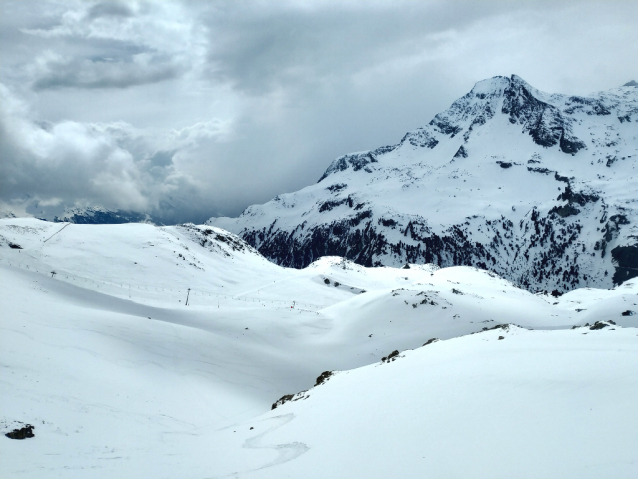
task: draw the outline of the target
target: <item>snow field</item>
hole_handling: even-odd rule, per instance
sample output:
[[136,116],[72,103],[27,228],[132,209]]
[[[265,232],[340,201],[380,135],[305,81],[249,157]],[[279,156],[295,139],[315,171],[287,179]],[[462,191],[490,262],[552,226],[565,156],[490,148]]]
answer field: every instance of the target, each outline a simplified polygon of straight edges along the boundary
[[[365,268],[335,257],[323,258],[302,271],[273,265],[231,234],[207,226],[155,227],[148,225],[59,225],[31,219],[0,219],[0,305],[0,427],[3,433],[26,422],[35,425],[35,438],[18,442],[0,437],[0,477],[167,477],[507,477],[636,477],[636,407],[638,400],[637,316],[621,315],[629,309],[638,313],[638,282],[634,280],[612,290],[579,289],[560,297],[533,295],[492,274],[466,267],[439,269],[430,265],[410,265],[410,269]],[[304,390],[305,398],[269,410],[279,397]],[[617,322],[601,330],[570,327],[602,319]],[[340,371],[312,390],[321,371]],[[386,364],[379,361],[395,350],[402,351],[397,360]],[[535,331],[515,327],[479,332],[505,322]],[[421,346],[430,338],[450,339]],[[186,307],[184,292],[195,293]]]

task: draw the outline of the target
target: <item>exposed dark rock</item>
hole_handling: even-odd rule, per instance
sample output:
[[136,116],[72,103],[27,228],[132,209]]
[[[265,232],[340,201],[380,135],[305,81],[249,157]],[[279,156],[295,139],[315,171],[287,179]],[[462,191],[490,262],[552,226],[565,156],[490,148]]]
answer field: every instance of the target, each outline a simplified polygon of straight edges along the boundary
[[460,146],[453,158],[457,159],[460,158],[467,158],[468,156],[467,150],[466,150],[464,146]]
[[410,144],[415,147],[427,147],[432,149],[438,145],[439,141],[432,136],[430,132],[426,130],[421,128],[413,132],[407,133],[402,139],[400,143],[401,144],[405,143],[406,141]]
[[340,200],[331,200],[323,202],[319,208],[319,213],[330,211],[335,208],[342,205],[348,205],[351,209],[354,205],[353,197],[349,196]]
[[328,380],[333,374],[333,372],[331,371],[324,371],[321,375],[317,377],[316,381],[315,386],[316,387],[322,384]]
[[586,147],[583,142],[575,138],[569,138],[565,136],[565,131],[561,129],[561,136],[559,142],[561,151],[568,153],[574,154],[580,150]]
[[575,203],[581,206],[585,206],[588,202],[596,202],[601,198],[595,194],[587,194],[580,192],[576,193],[572,190],[569,184],[562,193],[558,196],[558,200],[566,201],[570,204]]
[[386,357],[384,357],[382,358],[382,362],[389,362],[395,361],[399,354],[399,350],[395,350]]
[[604,105],[601,101],[595,99],[575,96],[569,97],[569,102],[571,102],[571,107],[566,110],[566,113],[571,114],[578,110],[583,111],[589,115],[596,115],[601,116],[610,115],[611,113]]
[[326,189],[333,193],[336,193],[341,191],[346,188],[347,188],[347,184],[343,183],[337,183],[339,184],[335,184],[328,187]]
[[397,225],[398,224],[395,220],[390,218],[391,219],[380,218],[378,222],[378,224],[380,224],[386,227],[393,227]]
[[609,326],[609,323],[607,322],[601,321],[597,321],[588,329],[593,330],[600,330],[604,328]]
[[33,432],[34,426],[28,424],[23,427],[19,429],[15,429],[12,431],[5,434],[5,436],[11,439],[15,439],[20,440],[35,437]]
[[563,206],[557,206],[552,208],[549,212],[551,214],[555,214],[563,218],[576,215],[580,213],[580,210],[570,204]]
[[519,78],[513,76],[508,87],[504,91],[504,100],[502,108],[502,112],[509,115],[509,123],[523,125],[523,131],[527,131],[536,144],[548,148],[559,144],[560,150],[566,153],[573,154],[585,147],[584,143],[571,134],[571,119],[564,116],[558,108],[542,101],[534,96],[527,84]]
[[452,138],[462,130],[460,126],[452,124],[449,120],[440,115],[438,115],[428,124],[437,128],[441,133],[445,135],[450,135]]
[[552,173],[552,170],[546,169],[548,168],[538,167],[527,167],[527,170],[531,172],[534,172],[548,175],[548,174]]
[[613,277],[613,282],[618,285],[628,280],[638,276],[638,245],[632,245],[630,246],[618,246],[611,250],[612,258],[616,264],[615,269],[615,273]]
[[506,331],[509,330],[509,324],[505,323],[507,324],[500,324],[493,326],[489,328],[485,327],[482,328],[482,331],[489,331],[494,330],[501,329]]
[[372,163],[377,163],[376,154],[388,153],[387,148],[395,148],[393,147],[383,147],[374,151],[345,155],[334,161],[318,181],[320,182],[332,173],[345,170],[351,167],[354,171],[358,171],[362,169],[366,171],[373,171],[365,168],[365,167]]
[[292,394],[288,394],[283,396],[274,403],[272,404],[271,409],[272,410],[276,409],[277,407],[282,405],[290,401],[296,396]]

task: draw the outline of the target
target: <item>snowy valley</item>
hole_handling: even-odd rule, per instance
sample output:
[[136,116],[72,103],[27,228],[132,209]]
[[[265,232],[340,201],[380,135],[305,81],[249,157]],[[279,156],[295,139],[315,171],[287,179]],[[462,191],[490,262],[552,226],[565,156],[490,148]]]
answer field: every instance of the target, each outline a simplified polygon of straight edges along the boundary
[[155,226],[147,224],[91,225],[46,222],[30,218],[0,219],[1,304],[0,327],[0,427],[3,434],[31,424],[35,437],[19,441],[2,437],[0,476],[24,478],[54,477],[73,478],[152,477],[160,478],[389,477],[493,477],[633,478],[638,471],[638,415],[638,278],[610,289],[579,288],[563,295],[534,294],[491,272],[467,266],[440,268],[432,263],[402,267],[366,267],[339,257],[323,257],[300,269],[278,267],[234,234],[208,225]]

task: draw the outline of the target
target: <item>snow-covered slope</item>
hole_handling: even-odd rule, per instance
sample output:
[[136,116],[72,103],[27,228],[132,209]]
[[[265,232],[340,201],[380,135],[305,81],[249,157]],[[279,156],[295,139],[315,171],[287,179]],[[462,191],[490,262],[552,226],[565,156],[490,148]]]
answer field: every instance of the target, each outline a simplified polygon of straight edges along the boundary
[[211,218],[208,223],[236,233],[270,259],[282,265],[302,268],[324,255],[342,255],[360,264],[400,266],[405,263],[434,263],[442,266],[471,265],[496,272],[528,290],[567,291],[581,286],[610,287],[638,275],[638,88],[630,85],[584,97],[542,93],[517,76],[481,80],[471,91],[425,126],[405,135],[398,144],[340,157],[330,165],[318,183],[294,193],[280,195],[264,205],[249,206],[239,218]]
[[[463,477],[481,477],[472,464],[457,459],[482,457],[481,468],[507,442],[501,477],[539,477],[552,466],[567,472],[560,477],[585,477],[583,466],[608,477],[629,477],[636,472],[635,444],[624,433],[635,425],[637,362],[638,279],[611,290],[579,289],[559,297],[532,294],[491,273],[473,268],[410,264],[408,269],[367,268],[341,258],[325,257],[300,270],[276,266],[232,233],[208,226],[158,227],[146,224],[80,225],[11,218],[0,220],[0,429],[3,433],[27,423],[34,425],[35,438],[19,441],[0,437],[0,477],[168,477],[388,477],[390,470],[418,476],[428,464],[452,477],[465,466]],[[579,462],[598,443],[605,449],[605,463]],[[570,453],[542,455],[553,444],[570,444]],[[280,397],[306,390],[296,399],[269,410]],[[322,371],[342,371],[312,390]],[[518,435],[532,421],[521,411],[531,411],[537,428]],[[603,331],[583,326],[609,320]],[[437,445],[424,460],[421,450],[436,441]],[[465,438],[454,434],[461,426],[471,432]],[[380,363],[396,350],[395,361]],[[480,430],[481,444],[472,442]]]
[[248,423],[236,433],[227,430],[222,435],[236,454],[217,477],[294,478],[360,477],[365,478],[404,477],[477,478],[634,478],[638,472],[638,416],[633,412],[638,394],[636,331],[610,327],[599,330],[533,331],[512,327],[435,343],[397,355],[394,359],[351,371],[337,372],[322,384]]

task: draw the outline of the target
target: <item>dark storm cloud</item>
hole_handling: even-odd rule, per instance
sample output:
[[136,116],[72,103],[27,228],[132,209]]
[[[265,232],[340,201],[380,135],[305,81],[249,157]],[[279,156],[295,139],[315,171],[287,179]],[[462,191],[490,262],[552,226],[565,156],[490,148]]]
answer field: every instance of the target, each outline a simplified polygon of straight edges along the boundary
[[95,1],[17,2],[0,1],[0,79],[3,84],[0,122],[1,200],[11,204],[38,205],[39,211],[72,206],[100,206],[148,212],[172,221],[201,221],[210,215],[235,215],[248,205],[315,182],[335,156],[397,142],[405,132],[423,125],[483,78],[516,73],[542,91],[581,94],[617,86],[637,77],[633,59],[638,57],[638,35],[634,19],[638,14],[638,2],[402,1],[387,2],[331,1],[99,2]]

